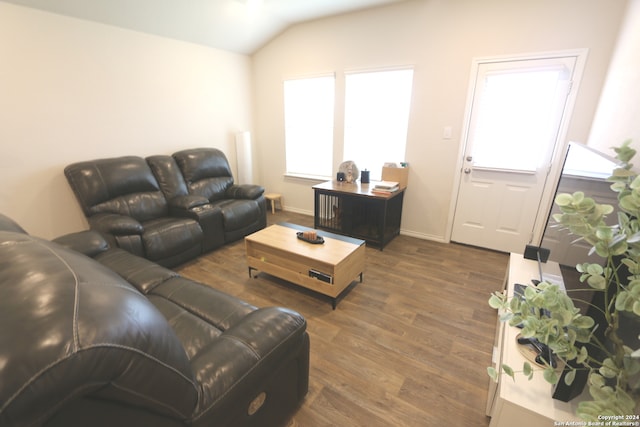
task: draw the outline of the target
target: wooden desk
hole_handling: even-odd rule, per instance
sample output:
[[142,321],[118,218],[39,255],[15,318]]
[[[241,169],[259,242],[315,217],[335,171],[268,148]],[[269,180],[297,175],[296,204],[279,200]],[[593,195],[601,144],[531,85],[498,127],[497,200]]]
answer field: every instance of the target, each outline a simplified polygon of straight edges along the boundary
[[370,243],[383,249],[386,244],[399,234],[400,230],[404,193],[406,188],[401,188],[396,192],[389,194],[380,194],[371,192],[376,183],[364,184],[358,182],[352,183],[329,181],[314,186],[314,228],[321,229],[365,240]]

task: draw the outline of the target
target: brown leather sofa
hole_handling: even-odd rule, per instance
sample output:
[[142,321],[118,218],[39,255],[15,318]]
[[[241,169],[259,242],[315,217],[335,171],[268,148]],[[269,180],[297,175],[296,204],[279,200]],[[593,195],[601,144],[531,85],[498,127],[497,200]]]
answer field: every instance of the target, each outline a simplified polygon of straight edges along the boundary
[[257,308],[211,287],[191,281],[164,267],[119,248],[111,248],[98,232],[86,231],[64,236],[52,242],[28,235],[18,224],[0,214],[0,380],[0,427],[65,426],[119,427],[136,426],[278,426],[284,424],[303,399],[308,390],[309,342],[305,319],[297,313],[283,308]]
[[235,185],[230,167],[225,155],[220,150],[212,148],[198,148],[177,152],[171,156],[161,155],[145,158],[131,156],[85,161],[66,166],[64,173],[91,228],[102,233],[111,246],[118,247],[167,267],[172,267],[266,227],[267,209],[263,186],[254,185]]

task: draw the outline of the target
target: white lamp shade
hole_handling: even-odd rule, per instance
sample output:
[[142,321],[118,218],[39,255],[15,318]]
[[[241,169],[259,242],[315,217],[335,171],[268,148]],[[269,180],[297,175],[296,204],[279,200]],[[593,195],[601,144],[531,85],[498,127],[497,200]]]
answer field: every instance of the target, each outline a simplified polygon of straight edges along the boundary
[[247,131],[236,133],[235,138],[236,149],[237,167],[238,174],[237,179],[237,184],[253,184],[253,173],[252,152],[251,133]]

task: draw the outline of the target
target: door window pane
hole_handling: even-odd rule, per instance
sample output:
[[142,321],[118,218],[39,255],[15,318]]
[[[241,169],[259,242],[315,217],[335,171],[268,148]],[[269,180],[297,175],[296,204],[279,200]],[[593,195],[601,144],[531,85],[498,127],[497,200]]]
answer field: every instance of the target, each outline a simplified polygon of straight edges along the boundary
[[560,69],[542,69],[538,70],[519,70],[508,72],[488,73],[485,78],[480,106],[477,116],[475,134],[473,138],[473,167],[534,171],[539,167],[547,149],[549,141],[555,141],[557,129],[557,108],[564,103],[564,97],[557,96],[567,92],[561,89],[568,87],[562,78],[565,73]]

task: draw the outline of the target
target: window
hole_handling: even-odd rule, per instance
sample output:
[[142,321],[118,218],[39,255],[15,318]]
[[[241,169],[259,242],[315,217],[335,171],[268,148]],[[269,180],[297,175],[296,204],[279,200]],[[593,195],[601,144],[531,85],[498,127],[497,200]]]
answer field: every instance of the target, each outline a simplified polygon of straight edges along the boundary
[[286,156],[286,173],[292,175],[314,176],[326,178],[332,175],[333,153],[333,132],[335,79],[332,75],[319,77],[290,80],[284,81],[285,134]]
[[360,170],[369,169],[371,180],[380,180],[383,163],[405,161],[405,153],[412,87],[413,69],[395,70],[346,74],[344,149],[344,159],[354,161]]
[[477,120],[473,137],[473,165],[477,168],[516,170],[533,172],[543,165],[546,154],[556,141],[558,129],[558,121],[564,107],[569,87],[569,73],[565,67],[544,65],[537,67],[521,65],[519,69],[510,69],[493,71],[489,68],[484,74],[483,84],[475,95],[480,101],[476,112]]
[[[343,160],[353,160],[360,170],[369,169],[371,180],[380,180],[383,163],[405,161],[405,150],[412,89],[413,69],[392,70],[354,73],[346,74]],[[329,76],[285,80],[284,85],[286,166],[286,175],[315,177],[325,179],[331,177],[338,164],[334,164],[334,124],[335,76]]]

